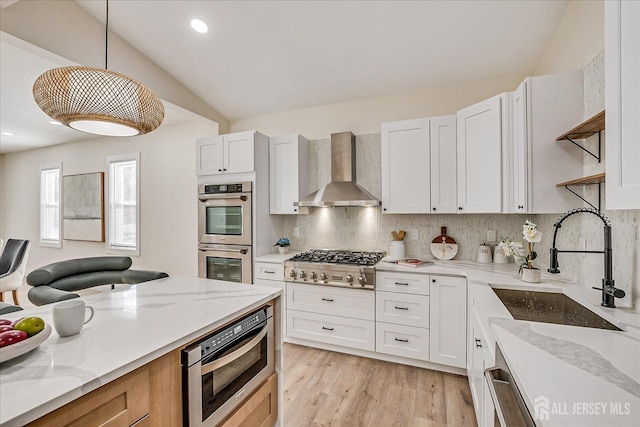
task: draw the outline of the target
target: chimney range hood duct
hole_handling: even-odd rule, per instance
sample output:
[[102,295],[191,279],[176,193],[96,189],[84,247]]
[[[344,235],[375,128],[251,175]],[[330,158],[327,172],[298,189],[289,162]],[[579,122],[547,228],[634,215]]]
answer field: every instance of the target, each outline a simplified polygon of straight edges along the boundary
[[355,181],[356,169],[355,136],[350,132],[331,134],[331,182],[302,200],[294,203],[295,206],[306,207],[351,206],[377,206],[381,203],[372,195],[358,185]]

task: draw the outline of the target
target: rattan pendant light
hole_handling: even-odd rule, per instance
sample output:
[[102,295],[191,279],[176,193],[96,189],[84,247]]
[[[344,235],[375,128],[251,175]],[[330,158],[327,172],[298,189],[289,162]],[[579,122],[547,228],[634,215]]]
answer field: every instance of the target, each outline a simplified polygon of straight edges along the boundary
[[119,73],[108,70],[108,0],[107,0],[105,34],[105,69],[82,66],[69,66],[48,70],[36,79],[33,88],[34,100],[45,113],[55,120],[74,129],[89,133],[108,136],[131,136],[143,134],[153,131],[162,123],[164,116],[164,106],[157,95],[138,81]]

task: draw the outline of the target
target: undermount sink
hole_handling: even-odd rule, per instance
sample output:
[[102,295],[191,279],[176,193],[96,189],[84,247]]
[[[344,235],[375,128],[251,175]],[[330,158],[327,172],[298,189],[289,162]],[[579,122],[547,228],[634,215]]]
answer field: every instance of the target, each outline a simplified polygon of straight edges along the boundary
[[538,322],[560,324],[619,331],[623,330],[598,315],[562,293],[544,292],[523,290],[501,289],[492,288],[514,319]]

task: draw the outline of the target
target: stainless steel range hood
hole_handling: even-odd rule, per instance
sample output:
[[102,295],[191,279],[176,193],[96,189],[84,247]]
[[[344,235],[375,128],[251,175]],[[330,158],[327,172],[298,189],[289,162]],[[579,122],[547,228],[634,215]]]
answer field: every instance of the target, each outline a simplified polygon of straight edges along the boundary
[[358,185],[355,181],[356,169],[355,136],[350,132],[331,134],[331,182],[302,200],[294,203],[295,206],[306,207],[349,206],[376,206],[381,203],[372,195]]

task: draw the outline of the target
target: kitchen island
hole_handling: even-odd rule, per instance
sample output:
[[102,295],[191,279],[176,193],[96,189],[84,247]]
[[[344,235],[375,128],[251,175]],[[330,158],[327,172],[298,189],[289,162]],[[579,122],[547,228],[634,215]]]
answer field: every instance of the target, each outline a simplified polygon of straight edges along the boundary
[[[174,357],[183,346],[253,309],[275,300],[274,316],[280,316],[280,289],[241,284],[184,276],[174,276],[88,296],[81,298],[95,310],[95,316],[78,335],[62,338],[55,332],[37,349],[0,365],[0,426],[23,426],[93,391],[161,358],[170,355],[177,366],[170,366],[174,380],[172,386],[180,389],[179,379],[174,376],[180,360]],[[52,326],[52,304],[9,314],[2,317],[12,319],[36,315]],[[276,327],[276,372],[280,370],[281,362],[280,330]],[[171,416],[180,418],[183,414],[174,412]]]

